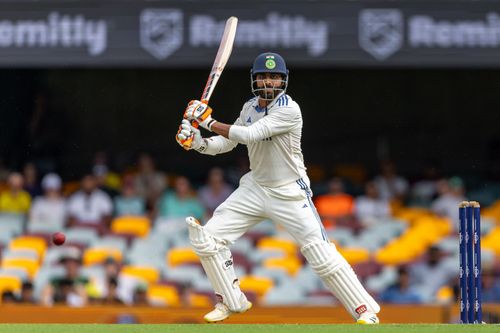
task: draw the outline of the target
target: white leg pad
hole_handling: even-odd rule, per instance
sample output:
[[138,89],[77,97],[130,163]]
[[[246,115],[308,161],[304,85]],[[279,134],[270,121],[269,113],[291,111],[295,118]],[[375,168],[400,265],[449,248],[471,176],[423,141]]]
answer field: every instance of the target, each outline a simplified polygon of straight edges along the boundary
[[321,241],[315,241],[304,246],[301,251],[308,261],[313,269],[320,277],[327,287],[332,293],[344,306],[353,317],[357,320],[362,313],[366,312],[379,313],[380,307],[376,301],[372,298],[360,283],[355,273],[345,259],[340,254],[332,243]]
[[233,312],[239,312],[247,309],[247,301],[246,297],[241,291],[239,287],[239,281],[234,271],[232,256],[230,250],[224,245],[219,243],[199,225],[194,218],[189,217],[185,220],[187,221],[190,240],[194,250],[199,257],[203,267],[212,286],[216,294],[222,298],[222,302]]

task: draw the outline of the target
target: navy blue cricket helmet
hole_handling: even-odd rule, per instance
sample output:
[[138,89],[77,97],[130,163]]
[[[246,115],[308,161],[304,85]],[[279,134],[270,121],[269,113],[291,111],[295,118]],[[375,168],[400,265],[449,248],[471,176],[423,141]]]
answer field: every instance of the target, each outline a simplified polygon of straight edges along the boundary
[[[289,72],[286,66],[285,60],[279,54],[270,52],[266,52],[257,56],[253,64],[251,71],[251,83],[252,91],[254,95],[267,100],[271,100],[275,98],[279,93],[286,91],[288,83],[288,76]],[[256,75],[260,73],[277,73],[282,75],[282,87],[274,89],[274,93],[270,95],[265,93],[266,88],[265,86],[260,88],[257,85]]]

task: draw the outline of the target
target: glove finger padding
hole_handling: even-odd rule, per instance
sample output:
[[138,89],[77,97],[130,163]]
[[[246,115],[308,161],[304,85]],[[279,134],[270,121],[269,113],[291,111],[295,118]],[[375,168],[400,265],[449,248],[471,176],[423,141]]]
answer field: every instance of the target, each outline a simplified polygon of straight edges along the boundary
[[176,140],[178,144],[186,150],[189,150],[193,147],[191,147],[193,139],[194,133],[193,133],[188,124],[187,127],[187,129],[184,123],[179,126],[179,129],[176,135]]

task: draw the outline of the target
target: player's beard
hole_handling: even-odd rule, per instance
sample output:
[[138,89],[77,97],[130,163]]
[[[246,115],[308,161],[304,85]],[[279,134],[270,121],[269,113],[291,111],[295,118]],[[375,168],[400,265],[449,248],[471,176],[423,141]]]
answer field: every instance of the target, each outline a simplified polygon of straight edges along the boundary
[[264,89],[260,91],[259,92],[260,97],[266,100],[273,100],[276,96],[277,91],[274,89],[271,91],[269,91]]

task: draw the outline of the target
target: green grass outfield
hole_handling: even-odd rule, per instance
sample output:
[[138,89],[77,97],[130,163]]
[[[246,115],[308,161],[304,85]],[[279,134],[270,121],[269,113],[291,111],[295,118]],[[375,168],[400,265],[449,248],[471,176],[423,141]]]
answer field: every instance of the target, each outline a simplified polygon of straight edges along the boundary
[[202,324],[138,324],[132,325],[116,324],[5,324],[0,324],[0,333],[229,333],[300,333],[304,332],[317,333],[350,333],[363,332],[404,333],[419,332],[432,333],[479,332],[499,332],[500,325],[462,325],[440,324],[398,324],[372,325],[338,324],[325,325],[323,324],[312,325],[302,324],[291,325],[261,324],[249,324],[245,325],[237,324],[220,324],[216,325]]

